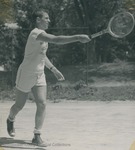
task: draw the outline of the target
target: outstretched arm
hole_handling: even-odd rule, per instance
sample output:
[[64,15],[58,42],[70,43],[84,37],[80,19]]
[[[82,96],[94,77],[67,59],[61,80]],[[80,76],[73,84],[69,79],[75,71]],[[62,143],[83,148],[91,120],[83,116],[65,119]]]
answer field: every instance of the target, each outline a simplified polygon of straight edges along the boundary
[[64,76],[62,74],[50,61],[46,55],[45,60],[45,65],[48,69],[52,71],[57,79],[57,80],[61,81],[65,80]]
[[77,35],[65,36],[63,35],[57,36],[50,34],[42,32],[42,33],[38,35],[37,40],[42,41],[49,42],[47,43],[60,44],[66,44],[76,42],[86,43],[90,41],[91,40],[88,35],[83,34]]

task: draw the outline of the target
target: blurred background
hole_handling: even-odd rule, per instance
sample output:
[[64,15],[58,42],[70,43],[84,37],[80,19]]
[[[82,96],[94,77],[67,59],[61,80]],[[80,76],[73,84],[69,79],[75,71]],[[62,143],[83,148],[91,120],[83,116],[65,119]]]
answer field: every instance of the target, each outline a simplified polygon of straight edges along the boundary
[[[128,11],[135,15],[135,4],[134,0],[84,0],[19,0],[0,0],[0,66],[0,90],[1,92],[0,99],[14,99],[14,91],[16,72],[23,59],[25,46],[28,36],[33,27],[32,14],[35,10],[41,7],[48,10],[51,22],[47,32],[56,35],[71,35],[84,33],[90,35],[106,28],[111,17],[116,14],[123,11]],[[118,98],[118,94],[123,98],[134,99],[134,86],[133,84],[135,79],[134,75],[135,71],[135,29],[133,32],[127,37],[120,39],[115,38],[108,34],[103,35],[93,40],[87,44],[75,43],[64,45],[57,45],[49,44],[47,55],[53,64],[62,72],[66,79],[66,82],[58,83],[54,76],[49,70],[45,69],[48,83],[48,96],[50,99],[57,98],[76,99],[82,96],[87,97],[86,99],[111,99],[109,94],[105,98],[101,98],[103,91],[98,87],[104,87],[104,85],[108,85],[119,88],[116,85],[122,85],[119,92],[116,95],[117,88],[115,92],[116,98]],[[126,96],[122,97],[123,88],[125,88],[125,84],[128,85],[129,92]],[[108,88],[107,86],[105,93],[111,93],[112,96],[115,91],[106,91]],[[114,95],[112,99],[115,99]]]

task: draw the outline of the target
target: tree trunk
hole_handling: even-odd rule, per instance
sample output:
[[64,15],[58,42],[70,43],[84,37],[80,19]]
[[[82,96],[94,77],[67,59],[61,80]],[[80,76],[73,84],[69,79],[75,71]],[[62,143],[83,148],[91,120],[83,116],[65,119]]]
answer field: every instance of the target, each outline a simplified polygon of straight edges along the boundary
[[87,61],[88,65],[95,63],[96,63],[96,59],[95,48],[95,40],[93,40],[88,44],[87,49]]
[[83,17],[81,8],[80,8],[78,0],[74,0],[74,5],[75,3],[76,10],[80,19],[83,24],[84,24],[84,18]]

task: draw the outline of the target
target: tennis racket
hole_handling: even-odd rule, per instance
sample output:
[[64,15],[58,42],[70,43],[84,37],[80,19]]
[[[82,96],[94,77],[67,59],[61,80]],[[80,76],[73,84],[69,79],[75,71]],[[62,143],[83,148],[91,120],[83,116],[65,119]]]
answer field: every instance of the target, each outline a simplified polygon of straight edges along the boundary
[[91,37],[92,39],[102,35],[106,33],[108,33],[112,36],[118,38],[122,38],[128,35],[132,32],[133,29],[135,24],[135,20],[133,15],[129,12],[122,12],[117,14],[111,18],[108,24],[108,27],[105,29],[101,31],[91,35]]

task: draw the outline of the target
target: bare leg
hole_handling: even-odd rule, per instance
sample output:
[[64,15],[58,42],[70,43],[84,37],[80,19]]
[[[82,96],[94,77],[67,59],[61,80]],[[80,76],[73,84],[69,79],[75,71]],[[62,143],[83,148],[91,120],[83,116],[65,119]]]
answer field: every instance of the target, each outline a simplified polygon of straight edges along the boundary
[[33,95],[34,95],[37,108],[35,118],[35,129],[34,133],[40,133],[40,131],[43,125],[45,117],[46,103],[46,90],[47,92],[46,86],[34,86],[32,89]]
[[17,89],[16,92],[16,99],[15,104],[11,107],[9,115],[7,121],[7,128],[8,134],[12,137],[16,136],[15,135],[15,131],[14,124],[15,117],[18,113],[23,107],[25,104],[27,99],[28,93],[21,92],[21,91]]
[[12,122],[15,118],[15,117],[18,113],[24,106],[26,102],[28,95],[28,93],[25,93],[17,89],[16,92],[16,99],[15,104],[11,107],[9,117],[9,118]]

